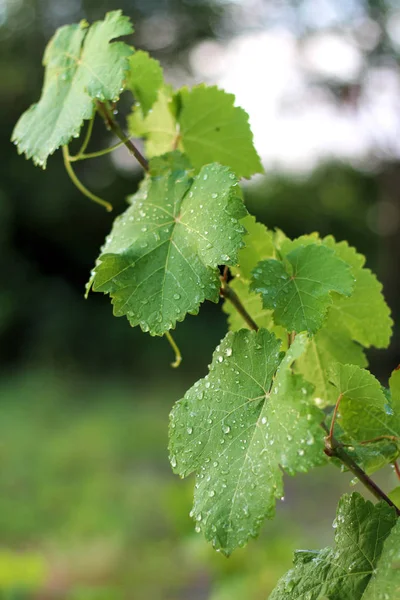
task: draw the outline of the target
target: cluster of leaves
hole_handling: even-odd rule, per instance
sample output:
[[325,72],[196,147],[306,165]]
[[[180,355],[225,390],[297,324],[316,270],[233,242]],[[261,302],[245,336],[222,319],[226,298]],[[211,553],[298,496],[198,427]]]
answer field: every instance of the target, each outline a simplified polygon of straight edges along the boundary
[[[396,460],[400,451],[400,372],[393,372],[387,392],[368,370],[364,348],[388,346],[393,326],[380,283],[365,265],[365,258],[345,242],[312,234],[291,241],[280,231],[270,231],[246,212],[238,180],[262,171],[245,112],[234,105],[234,97],[215,87],[200,85],[175,91],[165,82],[161,66],[147,54],[113,39],[133,31],[128,19],[116,10],[90,27],[86,22],[58,29],[44,55],[45,77],[42,98],[21,117],[12,136],[19,150],[44,168],[49,155],[62,146],[67,161],[71,159],[66,145],[79,134],[85,120],[89,121],[89,134],[75,160],[92,157],[85,152],[96,111],[138,158],[147,171],[138,191],[128,199],[128,208],[115,221],[94,268],[87,288],[110,295],[116,316],[126,316],[130,324],[154,335],[167,335],[188,314],[196,314],[204,300],[218,302],[223,295],[230,330],[217,348],[207,375],[196,383],[172,409],[170,428],[170,457],[173,470],[183,477],[196,473],[193,512],[197,530],[227,555],[258,534],[264,518],[273,518],[276,500],[284,495],[283,474],[296,475],[333,460],[365,476]],[[356,495],[342,499],[338,511],[337,549],[297,554],[295,567],[277,587],[272,598],[387,598],[399,589],[399,572],[387,566],[397,560],[399,533],[394,506],[400,491],[395,490],[390,498],[374,507]],[[111,103],[116,103],[124,89],[133,94],[134,104],[128,119],[129,135],[144,138],[149,164],[126,138],[114,119]]]

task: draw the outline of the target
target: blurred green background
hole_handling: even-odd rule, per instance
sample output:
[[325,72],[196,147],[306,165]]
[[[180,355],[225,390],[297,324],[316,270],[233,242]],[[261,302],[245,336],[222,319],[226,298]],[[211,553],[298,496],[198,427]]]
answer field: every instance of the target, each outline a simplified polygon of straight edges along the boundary
[[[256,136],[270,150],[264,158],[266,175],[245,186],[246,206],[270,227],[281,227],[290,237],[317,230],[349,241],[367,256],[368,264],[380,277],[395,320],[399,322],[400,198],[400,115],[400,80],[398,62],[400,47],[400,14],[397,1],[217,0],[0,0],[0,268],[2,275],[0,290],[0,593],[1,599],[136,600],[214,600],[265,599],[281,574],[289,567],[295,547],[317,547],[331,542],[334,512],[340,493],[350,489],[350,478],[330,468],[287,480],[285,499],[279,506],[276,520],[265,524],[261,536],[228,560],[213,551],[194,531],[189,517],[193,480],[180,481],[171,474],[167,457],[167,426],[170,407],[196,379],[205,374],[213,349],[227,330],[219,305],[204,304],[199,317],[188,316],[175,333],[185,359],[178,371],[170,369],[171,352],[166,341],[130,328],[126,320],[113,318],[109,300],[96,293],[83,300],[84,285],[113,217],[78,194],[68,179],[58,154],[51,159],[45,173],[18,155],[8,140],[19,115],[39,96],[42,80],[41,56],[55,27],[82,19],[101,19],[106,11],[120,8],[135,21],[136,45],[152,52],[164,65],[169,82],[180,85],[201,80],[223,82],[230,67],[228,53],[262,39],[290,39],[298,54],[287,77],[289,83],[302,80],[288,101],[284,93],[277,95],[275,117],[288,113],[294,124],[279,131],[272,115],[269,126],[249,110]],[[115,215],[123,210],[126,196],[135,190],[141,174],[130,166],[130,158],[118,152],[114,161],[106,158],[80,166],[79,177],[96,193],[113,202]],[[314,151],[313,160],[307,160],[314,133],[332,125],[332,119],[348,120],[351,142],[365,140],[358,150]],[[358,56],[358,68],[348,71],[315,67],[321,48],[314,42],[334,39],[343,41],[354,51],[341,61],[346,66]],[[265,82],[265,98],[243,82],[266,114],[269,96],[277,89],[281,69],[278,50],[272,61],[276,71],[265,68],[262,49],[257,51],[257,82]],[[369,351],[371,367],[385,385],[389,372],[400,362],[398,325],[388,351]],[[307,118],[303,137],[298,125],[308,96],[330,110]],[[110,143],[109,134],[98,127],[93,144],[98,148]],[[379,476],[387,491],[396,484],[389,469]],[[300,148],[301,165],[291,163],[290,149]],[[341,52],[330,52],[330,63],[335,67]],[[278,146],[286,152],[273,157]],[[371,87],[379,92],[371,101]],[[130,106],[122,99],[123,112]]]

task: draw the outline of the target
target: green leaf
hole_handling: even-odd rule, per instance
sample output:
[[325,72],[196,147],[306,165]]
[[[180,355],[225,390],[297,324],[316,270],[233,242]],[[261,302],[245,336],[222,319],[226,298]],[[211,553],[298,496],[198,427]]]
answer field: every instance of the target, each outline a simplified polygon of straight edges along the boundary
[[375,572],[369,583],[365,593],[362,598],[365,600],[395,600],[400,598],[400,520],[398,520],[386,540]]
[[[398,580],[398,573],[395,568],[389,576],[388,564],[383,561],[389,557],[389,564],[393,567],[399,547],[395,543],[398,539],[395,510],[382,501],[376,505],[364,500],[358,493],[341,497],[334,526],[336,530],[334,548],[328,548],[318,551],[299,551],[295,554],[294,567],[280,581],[270,596],[270,600],[322,600],[326,598],[330,600],[383,600],[386,596],[371,595],[374,584],[372,578],[386,582],[393,591]],[[394,600],[396,595],[388,595],[387,599]],[[375,576],[375,570],[378,566],[378,570]],[[374,589],[386,589],[382,587]],[[371,582],[371,587],[367,585]]]
[[161,155],[173,149],[177,138],[177,127],[175,118],[172,112],[172,93],[169,86],[162,86],[159,91],[157,99],[152,108],[151,112],[144,117],[141,107],[135,107],[134,110],[128,118],[128,126],[130,134],[138,137],[142,137],[146,139],[145,146],[146,154],[148,158]]
[[285,263],[275,260],[261,261],[253,271],[253,278],[251,289],[261,294],[264,308],[273,309],[275,323],[283,326],[289,331],[294,331],[298,332],[306,330],[315,334],[322,325],[329,307],[332,303],[330,292],[335,291],[340,294],[350,295],[353,288],[353,278],[348,265],[335,255],[335,251],[318,244],[312,244],[304,246],[299,246],[287,254]]
[[[242,221],[247,233],[244,239],[245,245],[238,253],[239,265],[231,268],[234,278],[229,284],[239,297],[242,304],[255,321],[259,327],[269,329],[282,339],[286,338],[286,332],[283,328],[275,326],[272,317],[272,311],[263,308],[260,296],[249,289],[252,270],[260,260],[275,256],[274,234],[268,230],[251,215],[247,215]],[[229,330],[235,331],[248,326],[246,322],[229,300],[224,299],[223,310],[228,316]]]
[[257,222],[254,216],[247,215],[242,222],[247,232],[244,240],[246,245],[239,251],[239,265],[231,269],[232,273],[248,281],[250,280],[252,271],[259,261],[276,257],[276,250],[275,246],[274,233],[270,231],[262,224]]
[[400,398],[397,394],[399,376],[395,370],[390,380],[391,390],[391,397],[387,398],[379,383],[369,372],[354,366],[344,365],[335,367],[332,380],[336,384],[334,390],[344,394],[339,407],[339,412],[335,429],[335,437],[342,443],[348,446],[347,451],[360,466],[369,474],[374,472],[393,462],[398,458],[400,451]]
[[122,42],[109,43],[115,38],[132,33],[132,26],[128,18],[122,15],[121,11],[114,11],[107,14],[104,21],[98,21],[89,28],[85,20],[79,24],[66,26],[59,29],[49,43],[44,54],[45,78],[42,94],[38,103],[31,106],[20,118],[13,132],[12,139],[17,145],[19,153],[25,153],[28,158],[33,158],[34,163],[45,168],[48,156],[61,146],[69,143],[71,139],[78,136],[84,120],[92,118],[95,108],[94,100],[109,101],[116,101],[123,90],[132,50],[128,45]]
[[324,238],[323,244],[335,250],[336,254],[352,267],[352,273],[355,279],[355,287],[350,298],[334,295],[331,313],[333,322],[339,325],[345,325],[354,340],[366,347],[374,346],[378,348],[386,348],[389,344],[392,331],[393,322],[390,316],[390,310],[386,303],[382,293],[382,285],[371,271],[364,267],[365,257],[357,252],[345,242],[336,243],[332,236]]
[[274,516],[276,499],[283,495],[282,469],[289,474],[306,471],[324,462],[322,421],[323,413],[313,405],[311,398],[312,388],[299,376],[292,374],[290,366],[301,353],[307,343],[306,336],[298,336],[285,357],[279,352],[280,341],[264,328],[256,332],[243,329],[235,333],[228,333],[214,354],[209,374],[195,384],[175,406],[171,414],[170,437],[171,463],[176,473],[185,476],[194,471],[197,473],[193,514],[199,530],[203,530],[206,538],[228,555],[238,546],[244,545],[248,538],[258,534],[263,518]]
[[181,109],[178,116],[181,137],[184,149],[194,167],[200,169],[202,165],[214,161],[230,167],[238,176],[249,178],[252,174],[264,172],[258,155],[253,145],[253,138],[248,121],[248,115],[242,108],[234,106],[235,97],[214,86],[199,85],[189,90],[183,87],[179,92]]
[[353,441],[365,441],[388,433],[388,425],[390,415],[385,395],[379,382],[371,373],[355,365],[344,365],[336,364],[331,371],[331,380],[337,390],[337,394],[342,396],[339,409],[338,421],[344,431]]
[[163,72],[159,62],[149,56],[148,52],[142,51],[137,51],[130,57],[130,68],[127,81],[127,88],[131,90],[140,106],[143,115],[146,116],[153,106],[158,97],[158,93],[163,84]]
[[391,491],[388,495],[389,497],[398,508],[400,508],[400,486],[397,486],[396,488]]
[[293,241],[286,238],[281,243],[280,248],[283,253],[287,254],[302,245],[309,245],[315,243],[320,243],[334,251],[344,261],[351,266],[351,271],[355,281],[354,289],[350,297],[341,296],[335,293],[332,294],[333,303],[329,311],[330,320],[333,327],[346,328],[353,339],[366,347],[375,346],[379,348],[387,347],[391,336],[393,323],[390,314],[390,310],[386,303],[382,293],[382,286],[373,273],[365,267],[365,257],[359,253],[345,241],[337,242],[331,235],[320,240],[317,233],[309,234],[302,236]]
[[365,354],[360,346],[352,340],[348,331],[344,325],[340,325],[333,320],[330,311],[324,325],[311,340],[305,352],[296,363],[296,371],[300,373],[315,386],[315,395],[318,406],[322,407],[335,404],[338,396],[337,390],[330,384],[330,369],[334,363],[346,364],[347,363],[357,365],[365,368],[368,364]]
[[102,251],[92,277],[93,290],[111,294],[115,316],[127,315],[132,326],[139,324],[144,331],[149,331],[153,335],[161,335],[175,326],[177,321],[182,321],[187,313],[197,314],[200,304],[206,299],[218,303],[220,284],[218,265],[236,265],[238,249],[243,245],[242,239],[245,231],[239,220],[246,214],[235,175],[228,168],[213,164],[203,167],[197,177],[191,178],[186,160],[179,152],[151,161],[151,175],[146,178],[139,192],[130,199],[131,206],[117,219]]

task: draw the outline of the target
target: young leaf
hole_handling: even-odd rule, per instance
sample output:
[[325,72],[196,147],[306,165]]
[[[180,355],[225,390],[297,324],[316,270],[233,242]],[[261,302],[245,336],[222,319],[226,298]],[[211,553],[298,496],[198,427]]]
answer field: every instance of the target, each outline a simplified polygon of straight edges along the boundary
[[203,167],[197,177],[192,178],[187,170],[188,166],[181,154],[176,152],[151,161],[150,173],[139,192],[130,199],[131,205],[116,221],[99,258],[92,278],[93,290],[111,294],[115,316],[127,315],[132,326],[139,324],[144,331],[148,331],[153,335],[161,335],[175,326],[177,321],[182,321],[187,313],[197,313],[200,305],[204,300],[218,301],[220,284],[218,265],[237,263],[237,252],[243,244],[242,239],[245,231],[239,220],[246,214],[235,175],[227,168],[213,164]]
[[287,254],[285,263],[275,260],[261,261],[253,271],[253,278],[251,289],[261,294],[264,308],[273,309],[275,323],[283,326],[289,331],[308,331],[315,334],[323,323],[328,308],[332,303],[330,292],[335,291],[340,294],[349,296],[353,288],[353,278],[348,265],[335,255],[333,250],[317,243],[304,246],[300,246]]
[[45,78],[42,94],[38,103],[31,106],[20,118],[13,132],[12,139],[17,145],[18,151],[33,159],[34,163],[45,168],[47,159],[60,146],[68,144],[71,139],[78,136],[84,120],[92,118],[95,108],[94,99],[116,101],[123,89],[132,49],[123,42],[109,43],[115,38],[132,33],[132,26],[128,18],[122,15],[121,11],[114,11],[107,14],[104,21],[98,21],[90,27],[84,20],[79,24],[61,27],[50,41],[44,54]]
[[163,84],[163,71],[158,61],[150,57],[148,53],[144,51],[136,51],[130,59],[130,68],[127,80],[127,88],[131,90],[140,106],[143,115],[146,116],[153,106],[157,99],[159,91]]
[[336,364],[331,371],[331,380],[337,390],[337,394],[342,396],[340,403],[338,421],[346,434],[354,441],[366,441],[390,432],[388,426],[390,414],[385,395],[379,382],[370,372],[355,365],[344,365]]
[[214,545],[228,555],[238,546],[244,545],[248,538],[258,534],[263,519],[274,515],[276,498],[283,496],[282,469],[292,475],[309,469],[324,462],[322,420],[324,415],[312,403],[310,386],[299,376],[292,374],[290,366],[303,350],[307,342],[306,336],[299,335],[283,359],[279,351],[280,343],[271,332],[261,329],[257,332],[242,329],[235,333],[228,333],[214,354],[209,374],[194,385],[175,406],[171,414],[170,439],[171,463],[176,473],[185,476],[193,471],[197,472],[193,513],[198,527]]
[[[334,526],[336,531],[334,548],[328,548],[318,551],[299,551],[295,554],[294,567],[280,581],[270,596],[270,600],[319,600],[325,598],[332,600],[382,600],[386,597],[379,594],[386,588],[394,591],[398,578],[398,573],[389,573],[388,563],[383,561],[388,558],[391,567],[396,563],[398,532],[395,510],[382,501],[376,505],[364,500],[358,493],[341,497]],[[394,599],[396,595],[388,595],[387,599]],[[371,595],[375,590],[380,592],[375,596]],[[380,587],[373,588],[377,581]]]
[[390,316],[390,310],[386,303],[382,293],[382,286],[373,273],[365,267],[365,257],[359,253],[345,241],[336,242],[332,235],[319,240],[318,234],[314,233],[302,236],[293,241],[286,238],[280,242],[280,250],[285,255],[302,245],[307,245],[319,243],[334,250],[337,256],[350,265],[355,282],[354,288],[350,298],[333,293],[332,298],[333,302],[329,312],[330,320],[333,327],[346,328],[349,332],[351,338],[366,347],[374,346],[379,348],[388,347],[391,335],[393,322]]
[[339,325],[332,317],[330,308],[326,322],[321,329],[311,339],[305,352],[296,362],[295,369],[315,386],[315,395],[318,400],[318,406],[322,407],[335,404],[338,396],[337,390],[330,384],[330,370],[333,363],[350,364],[366,367],[368,363],[363,348],[353,341],[350,334],[344,325]]
[[235,97],[214,86],[199,85],[189,90],[183,87],[179,92],[179,98],[181,107],[178,117],[181,137],[184,149],[194,167],[198,169],[204,164],[215,161],[230,167],[238,177],[250,178],[253,174],[263,172],[260,159],[253,145],[253,138],[248,121],[248,115],[242,108],[234,106]]
[[161,155],[172,150],[173,150],[177,134],[177,128],[176,121],[171,109],[172,93],[168,86],[162,86],[159,91],[157,99],[152,108],[151,112],[144,117],[141,107],[135,107],[128,119],[128,126],[130,134],[138,137],[142,137],[146,139],[145,146],[146,154],[148,158]]
[[335,250],[336,254],[352,267],[352,273],[355,279],[355,284],[353,292],[350,298],[334,295],[331,311],[332,322],[346,326],[354,340],[366,347],[374,346],[378,348],[387,348],[392,332],[393,321],[390,316],[390,310],[386,303],[382,293],[382,285],[371,271],[364,267],[365,257],[357,252],[345,242],[337,243],[331,235],[323,239],[323,244]]
[[[260,296],[249,289],[252,270],[260,260],[275,256],[274,234],[262,224],[257,222],[252,215],[248,215],[241,221],[247,232],[244,239],[245,245],[238,253],[238,259],[239,265],[231,268],[234,278],[229,285],[238,295],[242,304],[255,321],[258,326],[271,330],[283,340],[286,336],[286,331],[282,328],[273,324],[272,311],[263,308]],[[244,319],[237,311],[229,300],[225,299],[223,309],[228,316],[229,331],[235,331],[248,326]]]
[[374,573],[363,596],[363,600],[395,600],[400,598],[400,519],[392,529],[384,544],[383,550]]
[[339,441],[347,446],[347,451],[364,471],[370,474],[393,462],[398,458],[400,450],[400,395],[397,388],[399,384],[400,372],[395,371],[390,379],[391,397],[387,398],[379,383],[369,372],[350,365],[337,365],[333,372],[332,380],[335,384],[335,391],[343,390],[343,396],[340,403],[337,424],[335,428],[335,436]]

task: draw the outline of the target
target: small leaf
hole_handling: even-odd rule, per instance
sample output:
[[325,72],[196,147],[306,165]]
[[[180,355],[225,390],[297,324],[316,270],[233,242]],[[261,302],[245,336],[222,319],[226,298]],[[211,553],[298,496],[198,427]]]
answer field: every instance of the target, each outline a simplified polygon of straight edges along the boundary
[[203,167],[197,177],[191,177],[186,160],[180,153],[176,152],[153,160],[150,166],[150,175],[145,179],[139,192],[130,199],[131,205],[116,221],[97,262],[92,279],[93,290],[111,294],[115,316],[127,315],[132,326],[138,325],[153,335],[161,335],[184,318],[187,313],[197,314],[200,304],[206,299],[217,302],[219,298],[220,283],[218,265],[235,265],[245,231],[240,221],[246,213],[235,176],[228,168],[213,164]]
[[315,334],[323,323],[328,308],[332,303],[330,292],[335,291],[340,294],[350,295],[353,288],[353,279],[348,265],[335,255],[334,251],[318,244],[311,244],[296,248],[287,254],[285,263],[275,260],[261,261],[253,271],[253,278],[251,289],[261,294],[264,308],[273,309],[275,323],[283,326],[289,331],[308,331]]
[[365,441],[382,435],[387,432],[382,427],[388,416],[387,401],[380,384],[371,373],[355,365],[343,365],[337,364],[331,370],[331,380],[337,389],[337,393],[342,395],[339,410],[338,421],[346,434],[354,441]]
[[321,600],[325,598],[332,600],[395,600],[396,595],[380,595],[382,590],[396,591],[399,581],[399,570],[395,568],[399,550],[398,538],[398,527],[395,510],[384,502],[380,502],[374,506],[371,502],[366,501],[358,494],[344,495],[340,500],[336,518],[333,525],[336,529],[335,547],[317,551],[303,550],[295,553],[294,566],[280,581],[270,596],[270,600]]
[[107,14],[104,21],[98,21],[89,28],[85,20],[78,24],[61,27],[50,41],[44,54],[45,78],[42,94],[38,103],[31,106],[20,118],[13,132],[12,141],[16,143],[20,153],[24,152],[28,158],[33,158],[34,163],[45,168],[48,156],[54,153],[60,146],[68,144],[72,138],[78,137],[80,130],[85,119],[91,119],[95,111],[94,99],[116,101],[123,90],[132,50],[128,45],[122,42],[109,42],[115,38],[132,33],[132,26],[128,18],[122,15],[121,11],[114,11]]
[[[244,238],[245,246],[238,252],[238,259],[239,265],[230,268],[234,278],[229,285],[238,295],[242,304],[255,321],[258,326],[274,332],[283,341],[286,337],[286,331],[281,327],[275,326],[272,316],[272,311],[263,308],[260,296],[249,289],[252,270],[260,260],[275,256],[274,234],[263,225],[257,222],[252,215],[248,215],[241,221],[247,232]],[[228,316],[229,331],[236,331],[249,326],[229,300],[224,299],[223,310]]]
[[142,137],[146,139],[145,146],[146,154],[148,158],[161,155],[172,150],[173,150],[177,134],[177,127],[175,118],[172,112],[172,93],[169,86],[162,86],[159,91],[156,102],[153,104],[151,112],[145,117],[141,108],[136,106],[131,114],[128,118],[128,126],[130,134],[138,137]]
[[335,404],[338,396],[337,390],[330,384],[330,369],[334,363],[346,364],[347,363],[357,365],[365,368],[368,364],[364,351],[361,346],[353,341],[350,334],[344,325],[340,325],[331,318],[331,312],[329,312],[327,319],[323,326],[311,340],[305,352],[296,362],[295,369],[314,385],[317,402],[320,407]]
[[149,56],[148,52],[142,51],[137,51],[130,57],[130,68],[127,80],[127,88],[131,90],[138,102],[145,118],[158,98],[158,93],[163,84],[163,72],[159,62]]
[[215,161],[230,167],[238,177],[250,178],[252,174],[264,172],[260,160],[253,144],[253,137],[249,126],[247,113],[241,108],[234,106],[235,97],[214,86],[199,85],[190,90],[183,88],[179,91],[181,109],[178,118],[183,146],[185,151],[194,167],[198,169],[204,164]]
[[193,513],[198,528],[215,547],[229,555],[237,546],[243,546],[248,538],[258,534],[263,519],[274,516],[276,499],[283,495],[282,468],[289,474],[306,471],[325,462],[323,450],[323,432],[320,426],[324,414],[312,404],[310,386],[301,377],[292,374],[290,366],[303,350],[308,341],[305,336],[298,336],[283,360],[279,351],[280,343],[271,332],[262,329],[257,332],[246,330],[228,334],[214,354],[209,374],[194,385],[175,406],[171,414],[170,439],[171,465],[182,476],[197,472]]
[[386,303],[382,293],[382,285],[371,271],[364,267],[365,257],[358,253],[345,242],[336,243],[332,235],[323,239],[323,244],[335,250],[338,256],[352,266],[352,273],[355,279],[355,286],[350,299],[335,294],[333,298],[333,305],[331,309],[332,322],[345,325],[354,340],[366,347],[374,346],[378,348],[386,348],[389,344],[392,331],[393,322],[390,316],[390,310]]

